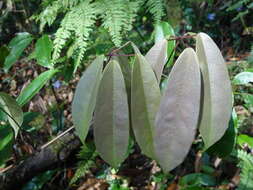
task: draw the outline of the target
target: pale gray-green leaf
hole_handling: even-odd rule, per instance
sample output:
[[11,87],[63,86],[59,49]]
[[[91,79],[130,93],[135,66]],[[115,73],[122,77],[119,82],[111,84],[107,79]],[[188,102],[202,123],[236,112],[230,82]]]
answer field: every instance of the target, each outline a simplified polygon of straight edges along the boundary
[[145,56],[146,60],[151,64],[151,66],[155,73],[158,83],[160,83],[160,80],[162,75],[163,69],[166,63],[168,58],[167,57],[167,41],[168,40],[164,39],[155,43],[155,44],[148,52]]
[[103,62],[104,56],[99,56],[101,57],[96,58],[90,66],[86,69],[77,86],[72,105],[72,112],[73,122],[75,127],[76,133],[79,137],[82,142],[84,142],[88,132],[92,118],[96,102],[96,98],[99,85],[102,75]]
[[8,114],[7,116],[8,120],[14,131],[15,136],[16,138],[19,130],[19,128],[22,124],[23,120],[23,112],[21,108],[14,99],[7,94],[2,92],[0,92],[0,107],[5,110]]
[[155,141],[155,148],[156,158],[163,169],[163,170],[167,172],[173,169],[177,166],[182,163],[189,150],[194,139],[197,127],[199,115],[200,105],[201,83],[201,78],[197,56],[192,48],[187,48],[182,53],[177,60],[169,76],[167,86],[161,101],[159,110],[156,116],[155,125],[156,125],[154,143]]
[[128,142],[129,138],[129,114],[126,89],[122,72],[118,62],[112,60],[106,67],[103,74],[100,85],[98,93],[94,116],[94,128],[95,144],[98,151],[101,157],[112,166],[116,167],[122,162],[123,162],[127,155]]
[[158,110],[161,96],[159,86],[155,75],[152,69],[150,64],[146,61],[145,57],[141,55],[137,47],[133,45],[136,55],[136,59],[134,65],[132,77],[131,96],[131,106],[132,126],[137,142],[144,154],[154,159],[154,126],[155,116]]
[[233,84],[238,85],[244,85],[250,83],[250,82],[253,83],[253,72],[242,72],[238,74],[234,77],[233,82]]
[[230,81],[227,69],[222,55],[219,49],[215,43],[206,33],[200,33],[197,35],[196,50],[199,61],[203,80],[204,91],[203,89],[203,101],[200,124],[200,133],[203,138],[205,145],[205,149],[209,148],[212,145],[220,139],[224,134],[228,126],[232,110],[232,93]]

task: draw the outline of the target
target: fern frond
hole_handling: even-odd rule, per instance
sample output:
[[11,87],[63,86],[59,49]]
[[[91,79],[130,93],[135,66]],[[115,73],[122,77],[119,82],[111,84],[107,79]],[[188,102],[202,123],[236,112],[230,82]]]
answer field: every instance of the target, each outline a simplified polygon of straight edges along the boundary
[[55,37],[54,44],[55,49],[53,55],[53,61],[54,61],[60,57],[60,53],[66,42],[70,37],[75,39],[74,44],[75,42],[74,47],[75,47],[74,51],[76,51],[78,56],[77,55],[76,67],[79,65],[82,59],[87,46],[87,41],[93,25],[95,22],[97,12],[94,3],[91,3],[91,0],[84,0],[84,1],[70,9],[70,11],[66,14],[61,23],[61,27],[57,30]]
[[138,0],[136,1],[132,1],[126,0],[124,4],[123,4],[124,6],[125,14],[127,18],[126,21],[126,23],[124,23],[124,27],[123,25],[125,31],[130,31],[132,28],[133,22],[134,22],[137,15],[137,13],[140,7],[140,1]]
[[162,16],[164,16],[165,12],[164,14],[164,0],[148,0],[146,4],[147,7],[149,12],[154,16],[154,20],[157,22],[161,20]]
[[237,155],[240,160],[241,160],[239,164],[238,165],[241,169],[240,178],[240,182],[238,187],[237,190],[246,190],[253,189],[253,156],[242,150],[239,150]]
[[86,145],[83,145],[81,148],[81,150],[78,155],[78,157],[80,160],[78,163],[78,168],[76,172],[75,173],[74,177],[71,179],[70,184],[76,183],[75,182],[86,174],[89,170],[89,169],[95,165],[95,158],[96,158],[98,154],[95,150],[95,146],[90,147]]
[[128,30],[130,29],[127,25],[131,22],[132,22],[129,18],[133,19],[134,13],[135,8],[131,8],[130,11],[131,15],[128,15],[127,10],[126,12],[125,6],[130,2],[126,0],[109,0],[111,1],[105,0],[99,0],[97,4],[100,10],[100,15],[103,21],[103,22],[102,26],[108,30],[112,38],[112,40],[116,46],[120,46],[120,45],[122,41],[122,32],[124,28]]

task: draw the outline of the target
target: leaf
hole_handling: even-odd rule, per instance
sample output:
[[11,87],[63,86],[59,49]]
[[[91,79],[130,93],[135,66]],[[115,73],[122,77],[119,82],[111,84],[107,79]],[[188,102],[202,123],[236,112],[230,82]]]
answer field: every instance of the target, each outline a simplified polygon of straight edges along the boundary
[[75,127],[76,133],[79,137],[82,142],[84,143],[86,137],[90,126],[95,106],[96,102],[96,99],[100,81],[102,76],[103,62],[104,56],[98,56],[85,71],[83,75],[78,83],[74,97],[72,105],[72,110],[73,122]]
[[1,46],[0,49],[0,66],[1,68],[4,64],[4,62],[9,53],[9,51],[7,47],[5,46]]
[[194,173],[186,175],[185,176],[181,178],[179,182],[180,186],[185,186],[189,187],[196,186],[215,186],[217,183],[214,177],[206,174],[200,173]]
[[233,119],[232,116],[229,122],[229,126],[222,138],[214,144],[209,148],[208,147],[207,153],[211,155],[215,155],[221,158],[228,156],[233,151],[236,141],[236,128],[235,128]]
[[153,142],[154,138],[154,126],[155,116],[158,110],[160,101],[160,91],[158,83],[154,73],[150,65],[146,60],[140,53],[137,47],[133,44],[134,49],[136,54],[136,59],[134,64],[132,76],[131,97],[131,112],[132,126],[137,142],[144,154],[145,154],[151,158],[154,158],[154,146]]
[[[167,22],[159,22],[155,27],[155,41],[156,43],[161,40],[165,38],[169,38],[175,36],[174,30],[171,25]],[[176,43],[176,41],[174,40],[169,40],[167,43],[167,56],[169,60],[168,61],[166,65],[166,67],[168,67],[172,65],[174,60],[175,51],[174,51]]]
[[165,63],[166,65],[167,59],[167,40],[165,39],[162,40],[157,42],[148,52],[145,57],[147,61],[148,62],[152,65],[151,66],[155,73],[158,83],[160,83],[160,81],[162,74]]
[[168,85],[161,100],[160,106],[155,121],[156,128],[155,129],[155,139],[154,137],[156,158],[163,169],[163,170],[167,172],[173,169],[183,161],[189,150],[194,139],[197,127],[199,115],[200,107],[201,79],[197,56],[193,49],[187,48],[182,53],[177,60],[168,78]]
[[[118,61],[119,64],[121,68],[125,83],[128,94],[130,95],[131,89],[131,81],[132,69],[128,59],[126,56],[115,56],[112,58],[117,61]],[[119,55],[122,53],[123,55],[123,52],[119,51]]]
[[5,93],[1,92],[0,93],[0,106],[7,114],[6,113],[9,122],[12,127],[14,131],[15,137],[16,139],[19,129],[19,128],[22,124],[23,120],[23,112],[19,105],[17,103],[12,97]]
[[205,149],[207,149],[220,139],[224,134],[228,126],[231,114],[232,108],[232,93],[230,81],[227,69],[222,55],[219,49],[212,39],[208,35],[204,33],[199,33],[197,36],[196,49],[197,55],[199,59],[200,67],[202,73],[203,83],[204,88],[203,91],[203,102],[199,128],[205,144]]
[[249,136],[245,134],[240,134],[237,139],[237,143],[242,147],[245,145],[243,144],[247,144],[249,147],[253,148],[253,137]]
[[7,126],[3,125],[5,126],[0,126],[0,140],[0,168],[4,163],[5,161],[11,157],[12,152],[12,148],[14,141],[14,137],[13,132],[10,126],[6,125]]
[[242,72],[238,74],[234,77],[233,82],[233,84],[238,85],[243,85],[247,84],[251,82],[253,82],[253,72]]
[[106,67],[103,74],[98,92],[97,101],[95,109],[94,120],[94,128],[95,144],[98,151],[101,157],[112,166],[115,168],[122,162],[123,162],[127,155],[128,144],[129,138],[129,114],[126,89],[122,72],[119,65],[117,61],[111,61]]
[[30,44],[33,39],[32,35],[28,33],[19,33],[16,37],[12,39],[8,46],[11,48],[10,53],[6,58],[4,64],[4,70],[7,72],[10,68],[17,60],[20,56],[26,47]]
[[59,72],[59,70],[57,69],[53,69],[46,71],[42,73],[37,77],[21,91],[20,95],[17,97],[17,101],[19,105],[23,106],[25,104],[34,97],[45,84],[52,78],[55,73]]
[[35,45],[35,50],[34,55],[36,59],[38,64],[45,67],[49,68],[53,68],[53,63],[51,59],[51,55],[53,48],[53,44],[51,40],[48,35],[44,35],[40,38],[39,38]]

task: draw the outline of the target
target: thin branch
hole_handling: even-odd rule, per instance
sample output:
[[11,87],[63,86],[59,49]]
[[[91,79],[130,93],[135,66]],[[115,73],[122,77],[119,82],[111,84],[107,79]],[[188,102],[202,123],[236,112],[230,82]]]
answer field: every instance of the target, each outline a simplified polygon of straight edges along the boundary
[[70,132],[70,131],[74,129],[74,126],[71,127],[56,137],[42,146],[41,146],[40,150],[44,149],[49,146],[49,145],[53,143],[62,137],[66,134]]

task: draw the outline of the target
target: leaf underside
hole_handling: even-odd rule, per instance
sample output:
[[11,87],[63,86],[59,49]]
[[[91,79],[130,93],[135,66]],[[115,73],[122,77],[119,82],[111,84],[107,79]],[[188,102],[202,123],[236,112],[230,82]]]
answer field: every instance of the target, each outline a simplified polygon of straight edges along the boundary
[[84,142],[88,132],[91,122],[96,102],[96,98],[99,85],[102,75],[103,62],[104,56],[99,56],[101,57],[96,58],[86,70],[78,83],[73,101],[72,106],[72,112],[73,122],[75,127],[76,133],[82,142]]
[[196,52],[199,60],[201,71],[203,79],[203,101],[202,110],[199,127],[201,136],[202,136],[205,144],[205,149],[209,148],[223,136],[228,126],[232,110],[232,93],[230,81],[227,69],[222,55],[219,49],[215,43],[207,34],[203,33],[199,33],[197,36],[196,48]]
[[127,93],[122,72],[118,62],[114,61],[109,62],[104,71],[99,88],[95,110],[94,117],[94,130],[95,144],[98,151],[101,157],[112,166],[116,168],[126,158],[129,138],[129,113],[127,97]]
[[190,148],[195,136],[198,120],[200,108],[201,80],[197,57],[193,49],[187,48],[182,53],[177,60],[169,76],[167,88],[161,100],[159,111],[156,116],[155,125],[156,125],[154,143],[155,141],[155,148],[156,158],[163,169],[163,170],[167,172],[173,169],[181,163],[182,163]]
[[155,116],[158,110],[160,101],[160,95],[161,97],[159,86],[155,75],[151,67],[151,66],[141,54],[135,45],[133,45],[136,55],[136,60],[134,64],[133,72],[132,76],[131,101],[131,112],[132,126],[137,142],[144,154],[154,159],[154,126]]

